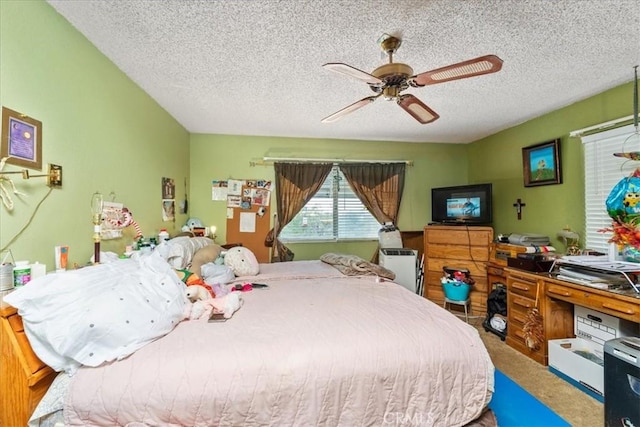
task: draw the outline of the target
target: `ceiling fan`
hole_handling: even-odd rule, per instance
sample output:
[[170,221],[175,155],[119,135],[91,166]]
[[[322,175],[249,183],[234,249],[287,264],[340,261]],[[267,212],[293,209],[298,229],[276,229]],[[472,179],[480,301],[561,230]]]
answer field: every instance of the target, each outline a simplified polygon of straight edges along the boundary
[[326,69],[365,81],[376,95],[366,97],[322,119],[323,124],[336,121],[348,114],[365,106],[382,96],[385,100],[393,100],[421,124],[427,124],[438,119],[439,115],[412,94],[400,94],[409,87],[419,87],[496,72],[502,68],[502,60],[494,55],[488,55],[465,61],[415,75],[412,68],[406,64],[393,62],[393,55],[401,44],[401,39],[384,33],[377,42],[388,56],[388,63],[378,67],[369,73],[343,63],[329,63],[322,65]]

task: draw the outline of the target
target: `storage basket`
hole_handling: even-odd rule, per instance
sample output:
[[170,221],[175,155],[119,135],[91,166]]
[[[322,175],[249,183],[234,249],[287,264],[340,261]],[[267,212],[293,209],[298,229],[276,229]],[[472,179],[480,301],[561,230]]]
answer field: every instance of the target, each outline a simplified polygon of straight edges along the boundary
[[448,281],[442,283],[443,290],[446,298],[450,300],[457,301],[467,301],[471,287],[470,285],[463,282],[457,281]]

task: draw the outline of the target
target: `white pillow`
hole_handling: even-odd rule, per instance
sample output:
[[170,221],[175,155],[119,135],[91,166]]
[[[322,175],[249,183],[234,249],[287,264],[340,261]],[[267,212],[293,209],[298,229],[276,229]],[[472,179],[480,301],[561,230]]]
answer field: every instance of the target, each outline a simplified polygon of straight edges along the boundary
[[134,260],[127,259],[39,277],[5,297],[5,301],[18,309],[23,321],[25,332],[36,355],[55,370],[73,373],[80,365],[97,366],[109,361],[124,358],[150,342],[168,333],[183,319],[186,305],[185,286],[170,265],[154,252]]
[[236,276],[242,276],[257,275],[259,272],[259,264],[255,256],[252,251],[245,247],[240,246],[236,246],[227,251],[224,257],[224,261],[225,265],[231,268]]
[[175,269],[185,269],[191,262],[195,253],[200,249],[215,243],[212,239],[205,237],[198,237],[180,236],[161,243],[156,247],[156,251]]

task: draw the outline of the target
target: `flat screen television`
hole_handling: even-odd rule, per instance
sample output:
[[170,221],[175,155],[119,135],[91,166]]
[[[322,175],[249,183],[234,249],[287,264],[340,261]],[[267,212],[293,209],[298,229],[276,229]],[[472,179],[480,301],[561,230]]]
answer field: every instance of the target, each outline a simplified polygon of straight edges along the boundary
[[446,224],[489,225],[492,221],[492,183],[485,183],[436,188],[432,188],[431,192],[432,212],[432,222]]

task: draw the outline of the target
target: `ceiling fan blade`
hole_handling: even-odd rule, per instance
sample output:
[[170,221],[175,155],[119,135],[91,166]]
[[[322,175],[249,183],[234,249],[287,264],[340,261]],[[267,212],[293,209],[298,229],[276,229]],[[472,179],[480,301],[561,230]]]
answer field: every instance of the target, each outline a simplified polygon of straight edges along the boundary
[[439,118],[439,116],[436,112],[432,110],[417,98],[413,95],[407,94],[398,98],[397,103],[406,111],[419,122],[423,124],[431,123]]
[[344,116],[358,109],[363,107],[376,100],[380,95],[377,95],[364,98],[336,112],[328,116],[321,120],[322,123],[330,123],[338,120]]
[[408,83],[412,86],[416,87],[440,83],[460,79],[497,72],[502,68],[502,60],[493,54],[484,56],[454,64],[437,69],[418,74],[408,79]]
[[352,77],[370,84],[383,84],[382,80],[370,74],[356,68],[343,63],[327,63],[322,66],[326,69]]

